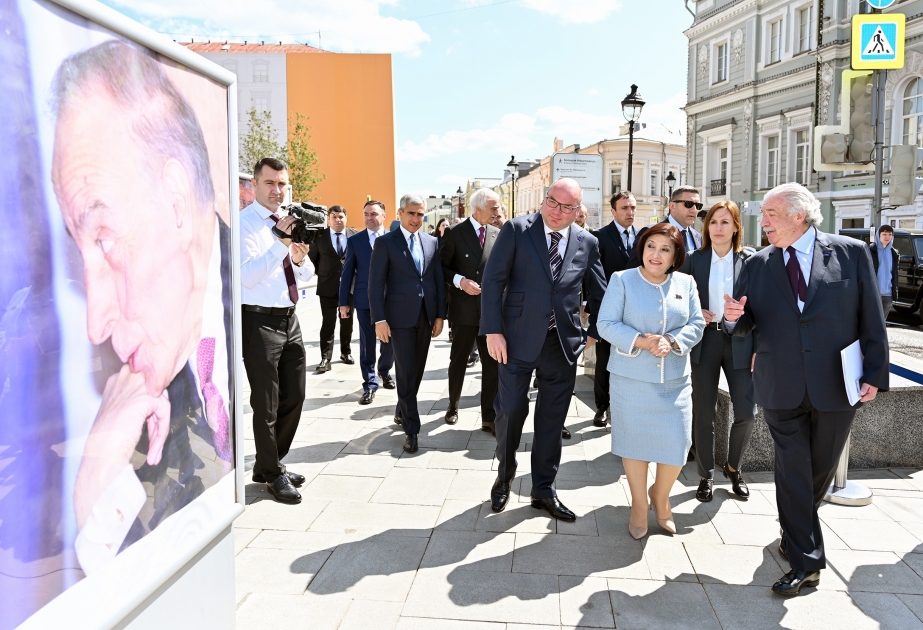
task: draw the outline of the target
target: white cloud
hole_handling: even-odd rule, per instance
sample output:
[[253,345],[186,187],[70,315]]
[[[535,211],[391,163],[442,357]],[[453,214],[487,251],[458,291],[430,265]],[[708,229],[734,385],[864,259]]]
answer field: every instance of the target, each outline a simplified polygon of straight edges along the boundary
[[390,52],[418,56],[422,44],[429,41],[429,37],[416,22],[379,15],[381,6],[397,4],[397,0],[312,0],[308,2],[293,0],[263,0],[257,4],[241,0],[106,0],[107,4],[135,12],[140,20],[148,26],[175,39],[187,39],[191,36],[215,39],[240,37],[256,41],[263,40],[289,43],[300,42],[318,45],[317,31],[325,49],[348,52]]
[[[398,160],[410,162],[429,160],[440,156],[465,152],[490,151],[521,153],[528,149],[545,144],[550,137],[564,138],[566,144],[573,142],[593,142],[618,136],[619,127],[626,123],[620,112],[602,115],[567,109],[560,106],[539,108],[534,114],[512,113],[504,115],[497,124],[485,129],[479,128],[464,131],[454,130],[441,134],[431,134],[420,142],[408,140],[398,147],[397,156]],[[672,130],[684,133],[686,116],[679,108],[686,103],[686,94],[678,94],[663,102],[648,104],[643,110],[642,121],[650,125],[661,124]],[[446,179],[445,183],[454,183]]]
[[555,17],[564,23],[571,23],[580,24],[597,22],[603,20],[613,12],[621,8],[621,0],[521,0],[524,5],[532,9]]
[[588,91],[588,94],[594,96],[599,94],[599,90],[594,88]]

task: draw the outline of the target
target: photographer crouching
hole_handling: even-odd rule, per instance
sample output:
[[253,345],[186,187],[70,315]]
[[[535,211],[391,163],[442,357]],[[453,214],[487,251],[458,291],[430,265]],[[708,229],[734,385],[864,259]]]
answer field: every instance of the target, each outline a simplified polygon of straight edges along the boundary
[[[287,471],[281,461],[288,452],[297,429],[305,396],[306,360],[301,331],[294,309],[299,297],[297,281],[307,282],[314,274],[314,267],[307,256],[316,228],[317,214],[322,228],[325,215],[321,207],[288,206],[289,217],[276,214],[283,202],[289,181],[288,167],[283,161],[264,157],[255,166],[252,180],[255,187],[255,202],[240,212],[240,239],[243,359],[250,386],[256,456],[252,477],[253,482],[266,483],[269,491],[276,500],[285,503],[300,503],[302,497],[296,488],[305,482],[303,475]],[[197,365],[200,375],[210,370],[204,365]]]

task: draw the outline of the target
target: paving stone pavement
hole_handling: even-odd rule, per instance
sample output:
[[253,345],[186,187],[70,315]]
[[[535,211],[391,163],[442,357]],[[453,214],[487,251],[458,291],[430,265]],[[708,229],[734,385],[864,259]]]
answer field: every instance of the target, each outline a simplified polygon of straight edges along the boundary
[[[771,473],[748,474],[752,497],[747,503],[733,499],[723,478],[716,480],[715,501],[703,505],[693,499],[698,480],[693,464],[686,467],[671,493],[678,534],[670,537],[651,519],[649,536],[639,543],[628,536],[629,496],[620,461],[610,453],[610,434],[593,426],[592,383],[581,374],[566,423],[574,438],[565,442],[557,487],[561,500],[579,515],[576,523],[558,523],[528,505],[531,432],[524,431],[514,495],[503,514],[491,513],[488,498],[496,467],[493,437],[479,430],[480,365],[468,371],[458,425],[446,426],[448,343],[447,331],[433,341],[419,399],[423,421],[418,454],[402,452],[403,434],[393,422],[396,392],[380,389],[372,406],[359,406],[359,367],[341,364],[337,346],[332,371],[319,376],[311,372],[318,361],[319,308],[312,288],[298,308],[308,355],[308,392],[300,425],[286,465],[307,477],[300,506],[273,503],[262,484],[247,483],[247,510],[235,523],[237,620],[239,630],[327,629],[492,630],[615,628],[630,630],[807,628],[923,630],[923,471],[914,469],[863,470],[850,474],[875,490],[874,504],[860,508],[825,505],[820,510],[829,562],[819,586],[792,600],[773,596],[768,587],[789,568],[778,552],[779,532]],[[251,467],[254,453],[248,390],[245,399],[246,466]],[[352,350],[358,359],[358,326]]]

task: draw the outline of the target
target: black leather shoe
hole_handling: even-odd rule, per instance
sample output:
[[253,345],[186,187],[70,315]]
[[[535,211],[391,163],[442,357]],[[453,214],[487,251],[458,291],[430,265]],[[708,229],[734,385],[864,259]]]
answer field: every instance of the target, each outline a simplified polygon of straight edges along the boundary
[[699,502],[709,502],[713,500],[713,479],[707,478],[701,478],[695,497]]
[[403,450],[409,453],[414,453],[418,451],[418,436],[415,434],[411,435],[407,435],[403,446]]
[[379,374],[379,378],[381,378],[382,382],[382,386],[386,389],[395,389],[396,387],[395,382],[392,376],[388,375],[383,375]]
[[495,422],[482,422],[481,430],[490,434],[496,436]]
[[607,425],[606,410],[604,409],[597,409],[596,413],[593,420],[593,425],[597,427],[603,428]]
[[731,480],[733,493],[743,500],[748,500],[750,494],[747,485],[743,480],[739,471],[730,471],[728,463],[724,463],[723,469],[724,477]]
[[396,425],[402,426],[402,419],[399,415],[395,415],[394,417],[394,421]]
[[531,505],[533,508],[546,510],[553,518],[569,522],[576,521],[576,515],[562,504],[556,496],[549,499],[543,499],[531,498]]
[[267,484],[267,489],[276,501],[289,504],[297,504],[301,502],[302,498],[300,494],[294,487],[291,481],[287,475],[281,475],[271,482]]
[[470,368],[474,367],[478,363],[479,359],[479,355],[476,351],[469,356],[467,363],[467,367]]
[[569,430],[565,427],[562,427],[562,438],[566,440],[570,440],[572,436]]
[[777,581],[772,587],[773,592],[785,596],[795,596],[800,594],[800,590],[804,587],[815,587],[819,585],[820,579],[820,570],[814,571],[808,571],[792,569],[784,576]]
[[450,405],[446,413],[445,418],[445,422],[450,425],[455,425],[458,421],[459,417],[457,405]]
[[331,370],[330,362],[327,358],[323,358],[316,368],[315,373],[323,373]]
[[787,562],[788,558],[786,544],[786,537],[784,533],[785,532],[781,532],[781,538],[779,546],[779,553]]
[[[306,477],[297,473],[287,472],[285,474],[289,479],[293,486],[300,487],[306,482]],[[265,483],[265,479],[261,473],[254,473],[251,480],[255,483]]]
[[493,485],[491,491],[491,508],[493,512],[501,513],[508,503],[510,493],[510,483],[503,483],[498,476]]
[[355,361],[351,354],[347,353],[345,354],[341,354],[340,358],[342,362],[346,364],[351,365],[355,364]]
[[366,405],[371,404],[375,397],[375,391],[365,391],[359,401],[359,405]]

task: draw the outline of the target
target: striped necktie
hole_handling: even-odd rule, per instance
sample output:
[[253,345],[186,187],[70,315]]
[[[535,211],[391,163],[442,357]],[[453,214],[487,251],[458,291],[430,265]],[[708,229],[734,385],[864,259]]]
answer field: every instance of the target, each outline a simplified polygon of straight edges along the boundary
[[[550,238],[551,242],[549,250],[550,265],[554,284],[556,284],[560,278],[562,273],[562,259],[559,250],[559,243],[562,237],[561,233],[555,232],[550,232]],[[549,330],[555,328],[556,324],[554,309],[552,312],[549,323]]]

